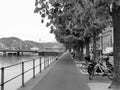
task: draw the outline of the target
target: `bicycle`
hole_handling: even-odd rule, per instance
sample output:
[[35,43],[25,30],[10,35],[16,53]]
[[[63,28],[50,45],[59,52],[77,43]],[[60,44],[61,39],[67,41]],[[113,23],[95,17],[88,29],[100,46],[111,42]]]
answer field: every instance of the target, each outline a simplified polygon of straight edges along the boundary
[[[89,76],[89,80],[92,80],[95,75],[102,75],[103,77],[106,76],[111,80],[113,79],[113,67],[109,65],[111,64],[107,64],[109,63],[107,62],[102,63],[100,62],[101,60],[101,59],[97,61],[99,62],[94,62],[90,64],[89,63],[88,70]],[[104,65],[105,63],[106,65],[107,66]]]

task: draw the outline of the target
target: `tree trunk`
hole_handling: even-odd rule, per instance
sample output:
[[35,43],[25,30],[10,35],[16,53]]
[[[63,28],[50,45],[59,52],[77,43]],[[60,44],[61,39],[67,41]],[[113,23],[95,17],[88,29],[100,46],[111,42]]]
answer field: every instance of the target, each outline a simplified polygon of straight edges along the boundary
[[113,51],[114,49],[114,77],[112,81],[111,86],[108,88],[120,89],[120,8],[115,8],[118,10],[114,10],[112,13],[113,24],[113,28],[114,32],[113,30],[114,41],[114,45],[112,46],[114,46]]
[[96,58],[96,33],[93,33],[93,59],[95,62]]
[[86,51],[86,55],[89,56],[90,54],[89,48],[90,38],[86,38],[85,41]]
[[81,60],[81,56],[80,51],[81,53],[80,46],[77,46],[77,50],[78,60]]
[[67,41],[64,45],[66,49],[66,51],[69,50],[70,52],[70,45]]
[[81,53],[81,60],[83,60],[83,46],[81,46],[81,50],[80,55]]
[[89,43],[86,43],[86,55],[89,56],[90,54],[89,47]]
[[80,53],[80,48],[81,47],[77,46],[77,52]]

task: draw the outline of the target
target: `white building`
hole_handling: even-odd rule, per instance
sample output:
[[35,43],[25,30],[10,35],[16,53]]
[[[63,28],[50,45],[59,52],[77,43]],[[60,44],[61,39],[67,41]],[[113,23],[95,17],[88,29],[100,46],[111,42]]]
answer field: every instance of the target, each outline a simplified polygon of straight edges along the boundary
[[108,27],[103,31],[101,36],[100,41],[101,45],[100,43],[102,50],[103,48],[103,54],[105,52],[106,54],[106,50],[109,48],[113,48],[113,27],[109,27],[111,26]]

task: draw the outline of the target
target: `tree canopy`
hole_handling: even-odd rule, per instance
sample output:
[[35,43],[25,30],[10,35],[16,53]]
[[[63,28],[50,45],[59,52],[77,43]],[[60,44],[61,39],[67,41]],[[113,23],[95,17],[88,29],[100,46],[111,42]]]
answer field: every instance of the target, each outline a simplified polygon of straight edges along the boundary
[[[51,33],[54,33],[56,37],[56,39],[60,42],[67,41],[63,39],[67,38],[71,36],[74,39],[79,41],[80,40],[84,40],[84,37],[87,37],[93,35],[93,33],[97,33],[99,34],[104,27],[105,29],[106,24],[108,23],[106,19],[108,18],[109,20],[109,17],[105,10],[104,9],[104,8],[106,4],[104,4],[100,2],[104,0],[101,0],[66,0],[36,0],[35,6],[36,5],[35,13],[40,13],[40,14],[42,18],[41,22],[43,23],[44,22],[44,18],[47,17],[51,21],[47,22],[46,26],[50,26],[51,28]],[[105,11],[103,14],[103,10]]]
[[120,85],[120,81],[119,83],[120,77],[120,73],[117,72],[117,70],[117,68],[119,72],[120,65],[118,65],[120,62],[119,60],[120,56],[118,55],[120,51],[117,49],[120,45],[118,44],[120,44],[117,38],[118,38],[119,28],[120,26],[119,27],[120,22],[118,21],[116,17],[120,18],[119,14],[120,8],[120,0],[36,0],[35,5],[36,7],[34,12],[40,14],[42,18],[41,23],[45,22],[44,21],[44,19],[46,16],[49,20],[46,25],[47,27],[50,26],[51,28],[51,33],[54,33],[57,40],[58,41],[66,46],[75,47],[83,46],[85,42],[91,38],[95,39],[95,37],[99,35],[102,31],[106,27],[109,25],[113,25],[114,30],[116,34],[114,34],[118,36],[118,37],[117,37],[115,37],[116,43],[114,45],[116,56],[115,55],[116,62],[114,59],[115,63],[115,66],[116,70],[114,70],[115,72],[115,77],[113,81],[114,85],[119,87]]

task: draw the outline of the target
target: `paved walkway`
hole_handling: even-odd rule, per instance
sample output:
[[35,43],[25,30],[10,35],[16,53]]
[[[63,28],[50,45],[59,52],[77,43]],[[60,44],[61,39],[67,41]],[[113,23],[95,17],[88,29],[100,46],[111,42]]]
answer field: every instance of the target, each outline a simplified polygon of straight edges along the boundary
[[109,84],[110,86],[111,81],[106,77],[99,76],[95,76],[93,80],[89,80],[88,78],[88,74],[87,72],[83,72],[79,66],[79,62],[74,60],[73,61],[69,53],[67,53],[69,52],[65,53],[60,57],[58,61],[57,61],[51,65],[47,69],[43,70],[43,72],[38,74],[36,77],[37,78],[33,78],[26,83],[25,86],[26,87],[21,87],[16,90],[111,90],[113,89],[108,89]]
[[68,53],[64,54],[62,58],[56,63],[52,70],[49,71],[40,81],[32,90],[90,90],[86,82],[88,79],[88,77],[82,74],[80,74],[80,72],[78,68],[77,67]]

